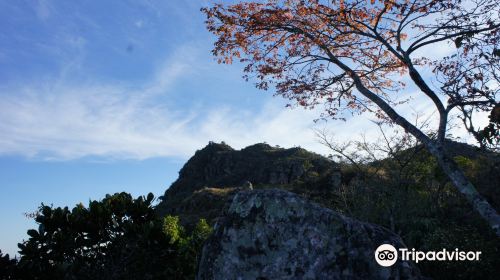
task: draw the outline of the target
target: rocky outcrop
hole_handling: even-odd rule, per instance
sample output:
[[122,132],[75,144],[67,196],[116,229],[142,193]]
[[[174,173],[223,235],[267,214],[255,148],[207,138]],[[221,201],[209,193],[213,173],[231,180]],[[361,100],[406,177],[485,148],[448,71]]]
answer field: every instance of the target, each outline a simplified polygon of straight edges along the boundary
[[[274,187],[290,189],[296,188],[305,192],[315,192],[323,194],[327,188],[331,188],[332,182],[341,183],[330,178],[340,177],[339,166],[330,160],[301,148],[293,148],[287,149],[276,147],[261,143],[250,146],[240,150],[235,150],[226,144],[210,142],[207,146],[200,150],[184,165],[179,174],[179,178],[169,187],[157,208],[159,215],[171,214],[180,216],[183,212],[178,209],[185,207],[183,202],[198,191],[208,187],[222,189],[242,187],[247,181],[252,183],[252,188],[259,188]],[[200,217],[207,218],[201,214]]]
[[380,245],[385,243],[392,244],[397,248],[405,245],[398,236],[382,227],[354,220],[305,200],[297,195],[286,191],[273,189],[274,190],[258,190],[238,192],[224,210],[224,215],[217,222],[214,233],[205,244],[199,266],[197,279],[355,279],[420,279],[420,274],[417,268],[411,263],[399,261],[391,267],[378,266],[374,258],[374,251]]

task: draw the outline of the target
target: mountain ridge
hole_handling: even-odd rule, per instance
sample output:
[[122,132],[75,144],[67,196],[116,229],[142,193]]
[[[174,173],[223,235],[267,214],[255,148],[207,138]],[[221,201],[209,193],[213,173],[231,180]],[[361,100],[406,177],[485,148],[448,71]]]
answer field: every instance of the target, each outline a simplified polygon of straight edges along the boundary
[[244,148],[240,150],[236,150],[223,142],[219,143],[210,142],[207,146],[199,150],[188,160],[179,173],[179,177],[165,192],[157,208],[160,215],[171,214],[177,214],[181,212],[179,208],[183,201],[194,195],[202,193],[215,195],[216,189],[226,189],[227,194],[239,187],[248,180],[255,188],[278,187],[289,189],[307,188],[311,191],[324,192],[323,188],[340,183],[340,170],[338,164],[318,154],[310,152],[300,147],[288,148],[274,147],[264,143],[258,143]]

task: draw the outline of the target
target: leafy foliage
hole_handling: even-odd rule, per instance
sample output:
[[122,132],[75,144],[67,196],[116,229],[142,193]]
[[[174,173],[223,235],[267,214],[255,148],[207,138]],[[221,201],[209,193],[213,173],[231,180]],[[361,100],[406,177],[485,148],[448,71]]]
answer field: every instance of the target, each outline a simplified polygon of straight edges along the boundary
[[[280,188],[292,191],[357,219],[382,225],[399,234],[408,247],[426,251],[445,248],[483,251],[481,262],[472,262],[465,265],[461,262],[420,262],[418,265],[424,275],[437,279],[493,279],[500,273],[499,252],[500,244],[498,239],[452,186],[434,158],[426,152],[414,138],[402,133],[388,134],[383,129],[381,138],[353,141],[351,145],[330,145],[335,149],[352,159],[337,164],[301,149],[290,151],[273,149],[256,151],[252,156],[259,157],[258,153],[270,153],[269,158],[280,158],[284,161],[298,163],[293,165],[311,169],[305,173],[313,177],[305,181],[291,181],[284,184],[255,184],[255,188]],[[212,230],[206,220],[200,218],[207,217],[207,212],[219,213],[224,203],[238,188],[214,187],[194,191],[191,195],[175,206],[181,218],[175,216],[157,217],[157,210],[152,207],[152,196],[133,198],[125,193],[110,195],[100,201],[92,201],[86,206],[80,204],[73,208],[56,208],[43,205],[34,216],[40,227],[29,231],[30,238],[21,245],[21,257],[18,262],[0,254],[0,279],[193,279],[203,243]],[[500,171],[500,157],[495,153],[475,151],[471,146],[456,144],[455,149],[449,151],[455,161],[496,208],[500,207],[500,193],[498,186]],[[214,167],[211,161],[191,167],[192,174],[196,174],[208,166]],[[282,152],[294,156],[282,158]],[[228,163],[236,161],[234,156]],[[336,174],[341,177],[333,181]],[[252,161],[250,166],[260,162]],[[250,158],[247,153],[243,158]]]
[[487,146],[496,147],[496,151],[500,150],[500,106],[498,103],[492,110],[489,116],[489,124],[483,129],[478,131],[476,137],[482,146]]
[[155,198],[152,194],[134,199],[128,193],[118,193],[113,195],[107,195],[102,201],[90,201],[88,208],[80,204],[70,210],[68,207],[54,208],[42,204],[35,219],[39,226],[38,230],[32,229],[27,231],[30,238],[19,245],[21,258],[16,264],[15,279],[189,279],[193,279],[196,268],[198,255],[204,240],[211,231],[204,219],[200,221],[195,229],[189,233],[183,230],[177,217],[159,218],[151,204]]
[[[477,112],[494,112],[499,105],[498,101],[500,69],[499,45],[500,41],[500,3],[494,0],[424,0],[420,1],[400,0],[367,0],[345,1],[301,0],[268,0],[217,4],[201,10],[207,15],[206,23],[208,30],[218,37],[212,52],[220,63],[231,63],[235,58],[245,65],[245,79],[255,78],[257,88],[265,90],[274,88],[277,95],[282,96],[301,106],[311,108],[321,104],[325,106],[324,118],[340,118],[343,111],[360,113],[369,112],[384,121],[397,125],[419,140],[428,152],[435,156],[439,165],[455,186],[500,238],[500,215],[476,189],[445,151],[450,112],[458,112],[466,129],[473,135],[483,147],[498,145],[497,123],[494,117],[487,127],[481,129],[474,126],[473,116]],[[438,113],[434,116],[436,126],[429,134],[407,120],[402,112],[397,112],[397,105],[407,101],[408,96],[422,98],[429,102]],[[424,56],[427,48],[445,42],[455,42],[457,53],[447,57],[432,58]],[[401,91],[410,89],[406,82],[410,83],[418,90],[402,98]],[[431,69],[435,75],[435,80],[422,73],[427,69]]]
[[[202,10],[207,16],[207,29],[217,36],[213,52],[220,63],[231,63],[235,59],[245,64],[245,79],[256,78],[258,88],[267,89],[274,85],[278,94],[295,101],[302,106],[311,107],[322,103],[326,105],[325,115],[336,118],[342,110],[364,112],[368,111],[403,126],[412,127],[409,123],[402,122],[402,117],[392,110],[399,102],[396,93],[408,87],[398,76],[405,75],[420,90],[419,94],[428,97],[434,104],[438,112],[441,124],[446,124],[449,111],[457,109],[467,118],[472,118],[472,111],[489,111],[497,105],[499,60],[498,50],[500,22],[497,15],[500,10],[499,2],[492,0],[473,0],[466,4],[459,0],[430,0],[420,1],[398,0],[349,1],[293,0],[270,0],[220,4]],[[457,54],[434,60],[418,54],[418,50],[445,41],[455,42]],[[436,87],[425,80],[419,71],[422,66],[431,67],[439,83]],[[443,104],[438,95],[449,97],[448,104]],[[439,128],[438,134],[444,137],[445,126]],[[472,132],[477,130],[464,123]]]
[[4,280],[11,279],[17,279],[17,271],[18,273],[17,266],[17,261],[14,259],[10,259],[9,254],[3,255],[0,249],[0,279]]
[[[409,248],[414,248],[424,251],[461,248],[461,250],[482,251],[481,261],[464,264],[463,262],[420,262],[418,265],[424,275],[437,279],[495,279],[500,271],[499,249],[500,241],[483,222],[451,184],[433,157],[424,150],[420,144],[406,134],[389,134],[381,128],[383,137],[367,142],[365,139],[348,143],[357,147],[353,150],[343,149],[349,145],[332,143],[323,133],[321,140],[336,153],[348,160],[342,165],[342,176],[348,175],[351,180],[345,180],[336,192],[337,199],[331,201],[329,206],[358,219],[382,225],[399,234]],[[477,153],[472,157],[467,156],[467,145],[460,145],[449,154],[455,154],[454,160],[480,189],[483,194],[491,199],[493,205],[498,206],[499,193],[497,188],[500,157],[494,153]]]

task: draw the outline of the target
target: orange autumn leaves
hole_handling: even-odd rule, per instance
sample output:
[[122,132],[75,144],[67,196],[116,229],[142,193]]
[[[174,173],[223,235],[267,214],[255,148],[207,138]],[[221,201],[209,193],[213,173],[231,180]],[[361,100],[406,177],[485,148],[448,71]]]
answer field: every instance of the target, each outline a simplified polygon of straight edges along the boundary
[[[202,10],[207,16],[207,28],[218,37],[213,52],[220,63],[232,63],[234,58],[245,64],[245,79],[256,78],[258,88],[265,89],[274,86],[278,94],[295,101],[301,106],[311,107],[325,101],[333,105],[359,111],[370,109],[370,102],[352,93],[353,83],[349,74],[341,70],[332,62],[332,58],[341,60],[363,79],[368,88],[386,97],[388,92],[395,91],[405,86],[391,76],[406,73],[406,67],[384,44],[395,45],[406,39],[407,35],[394,29],[394,23],[383,18],[381,14],[389,15],[396,19],[408,1],[345,1],[302,1],[296,0],[278,1],[270,0],[263,3],[246,2],[229,5],[218,4]],[[372,29],[377,29],[377,34],[372,33]]]

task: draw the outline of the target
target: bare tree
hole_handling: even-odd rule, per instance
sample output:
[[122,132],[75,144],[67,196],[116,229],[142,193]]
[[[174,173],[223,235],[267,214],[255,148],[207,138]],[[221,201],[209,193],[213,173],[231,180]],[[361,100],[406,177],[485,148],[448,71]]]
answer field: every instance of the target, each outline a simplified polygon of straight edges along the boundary
[[[365,134],[361,134],[358,140],[352,139],[345,142],[339,142],[335,140],[335,135],[324,129],[315,131],[318,141],[340,158],[344,159],[346,163],[356,168],[356,182],[352,184],[352,180],[345,180],[339,189],[337,194],[341,200],[343,207],[349,214],[353,216],[353,209],[357,209],[371,206],[359,204],[365,204],[374,199],[373,194],[389,190],[389,193],[377,194],[384,198],[389,229],[394,231],[398,230],[396,223],[396,215],[401,214],[407,201],[412,198],[408,196],[410,185],[415,184],[415,178],[421,174],[414,174],[416,170],[414,164],[419,158],[425,148],[416,138],[400,129],[391,128],[389,123],[374,121],[378,131],[378,137],[369,139]],[[414,125],[425,131],[428,126],[428,120],[419,123],[418,114]],[[397,199],[387,202],[390,195],[397,196]],[[431,194],[438,194],[440,190],[429,190]],[[372,212],[372,210],[363,209],[362,213]],[[371,186],[369,190],[364,189],[367,184]]]

